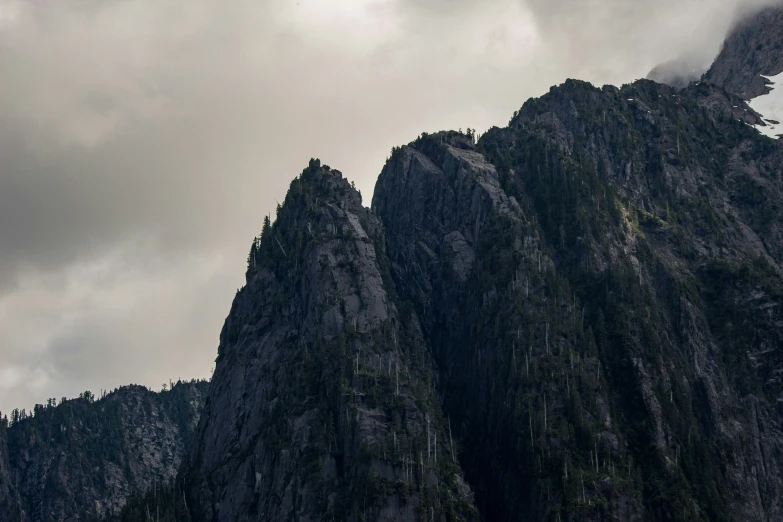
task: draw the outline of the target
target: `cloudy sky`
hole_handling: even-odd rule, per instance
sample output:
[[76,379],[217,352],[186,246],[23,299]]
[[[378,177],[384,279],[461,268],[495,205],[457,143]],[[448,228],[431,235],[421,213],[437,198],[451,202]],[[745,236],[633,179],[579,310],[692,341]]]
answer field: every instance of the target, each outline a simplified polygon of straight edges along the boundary
[[0,411],[47,400],[136,382],[158,388],[170,379],[210,376],[220,328],[236,289],[242,285],[247,250],[263,219],[311,157],[318,157],[356,182],[368,205],[375,180],[391,147],[410,141],[423,131],[503,125],[525,100],[570,77],[619,85],[644,76],[656,64],[686,54],[706,64],[717,51],[737,9],[756,5],[745,0],[224,0],[0,0]]

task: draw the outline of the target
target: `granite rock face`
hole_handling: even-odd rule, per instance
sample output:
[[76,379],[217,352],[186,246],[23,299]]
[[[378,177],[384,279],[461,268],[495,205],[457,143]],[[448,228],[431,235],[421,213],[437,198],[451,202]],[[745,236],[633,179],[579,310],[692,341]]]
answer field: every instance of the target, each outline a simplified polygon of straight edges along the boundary
[[195,443],[182,472],[193,520],[216,521],[255,520],[339,520],[352,521],[477,520],[471,490],[463,481],[454,443],[433,386],[433,366],[415,312],[398,300],[388,268],[383,231],[377,218],[361,204],[360,196],[338,172],[315,161],[293,183],[272,227],[268,223],[251,248],[246,286],[238,292],[222,332],[216,368]]
[[[645,80],[618,88],[570,80],[523,105],[504,128],[492,128],[480,138],[454,131],[428,134],[393,150],[378,179],[370,211],[342,174],[314,160],[292,183],[284,203],[250,246],[245,286],[238,291],[221,333],[215,372],[192,440],[200,400],[184,400],[178,414],[142,390],[130,389],[113,402],[72,401],[15,424],[8,432],[9,457],[5,457],[0,425],[0,508],[21,520],[79,520],[116,512],[134,488],[148,494],[132,496],[121,522],[149,521],[151,505],[164,522],[296,521],[681,521],[783,520],[783,146],[752,128],[762,122],[745,101],[765,91],[759,75],[782,72],[781,9],[770,9],[738,26],[703,82],[674,82],[676,88]],[[156,476],[170,480],[158,495]]]
[[378,180],[370,213],[341,175],[315,160],[292,184],[284,204],[251,247],[246,285],[237,295],[222,332],[215,377],[196,438],[181,475],[192,520],[472,520],[480,513],[484,520],[779,520],[783,514],[783,381],[783,148],[751,127],[759,121],[739,97],[705,81],[678,90],[649,81],[599,89],[583,82],[569,81],[521,107],[505,128],[493,128],[478,140],[455,131],[426,135],[393,151]]
[[783,148],[748,126],[757,121],[740,99],[706,82],[677,90],[645,80],[619,89],[569,81],[539,99],[529,100],[504,129],[490,129],[474,147],[471,139],[452,132],[424,136],[393,154],[379,178],[372,206],[386,228],[388,252],[401,296],[412,301],[421,318],[424,335],[440,369],[439,384],[446,414],[459,420],[464,469],[486,520],[708,520],[776,520],[783,516],[783,434],[781,420],[783,357],[783,239],[780,206],[783,201]]
[[[553,249],[559,272],[585,301],[594,332],[602,331],[601,315],[608,325],[599,349],[618,417],[635,462],[644,463],[642,495],[647,512],[658,517],[769,520],[781,518],[781,428],[778,405],[783,398],[780,377],[783,372],[783,292],[783,224],[781,220],[783,148],[746,126],[745,105],[721,90],[702,83],[677,93],[646,81],[620,88],[595,89],[580,83],[569,83],[526,105],[507,130],[486,138],[486,152],[518,173],[508,181],[509,191],[527,194]],[[544,152],[544,167],[521,148],[532,141]],[[613,216],[602,225],[599,204]],[[505,144],[519,151],[520,155],[502,153]],[[592,175],[602,181],[590,188]],[[678,491],[667,489],[678,482]]]
[[[140,386],[123,387],[94,402],[92,398],[73,399],[52,407],[37,407],[34,416],[14,423],[7,431],[11,481],[21,498],[22,520],[37,521],[66,521],[95,520],[117,515],[134,492],[147,490],[176,476],[186,446],[194,432],[208,383],[178,383],[169,391],[156,393]],[[0,448],[0,500],[4,490],[4,459]]]
[[[461,459],[471,485],[476,489],[478,506],[487,520],[538,520],[600,517],[596,499],[608,502],[600,510],[624,520],[641,519],[641,501],[633,496],[632,480],[619,477],[610,484],[595,484],[600,472],[604,472],[611,452],[624,453],[626,443],[606,410],[601,417],[594,407],[611,403],[606,389],[600,390],[597,355],[581,348],[583,303],[572,304],[571,294],[553,287],[551,277],[557,267],[533,214],[503,188],[500,172],[476,147],[472,139],[453,131],[423,136],[394,153],[379,177],[372,208],[385,225],[393,275],[403,298],[412,300],[422,320],[424,333],[440,370],[438,379],[446,413],[455,421],[464,449]],[[573,408],[571,392],[590,406],[587,422],[602,426],[591,439],[581,433],[574,435],[574,415],[582,419],[586,410]],[[568,493],[574,483],[581,488],[577,505]],[[561,314],[554,316],[554,300],[560,298]],[[592,460],[593,449],[598,447],[597,460]]]
[[767,81],[760,75],[773,76],[783,72],[783,6],[767,8],[744,20],[734,29],[725,42],[719,55],[710,69],[705,75],[705,79],[723,88],[730,93],[740,96],[746,100],[754,98],[765,93]]

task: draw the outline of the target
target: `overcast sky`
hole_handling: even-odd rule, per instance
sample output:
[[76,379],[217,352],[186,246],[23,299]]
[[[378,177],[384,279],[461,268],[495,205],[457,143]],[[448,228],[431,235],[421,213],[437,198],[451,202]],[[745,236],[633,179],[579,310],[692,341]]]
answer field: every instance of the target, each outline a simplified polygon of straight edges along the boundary
[[242,284],[249,243],[292,179],[316,156],[357,183],[368,206],[375,180],[392,146],[412,141],[421,131],[503,125],[525,101],[572,76],[599,84],[623,84],[645,76],[654,65],[685,54],[707,65],[716,53],[737,9],[754,3],[740,0],[171,0],[0,0],[0,411],[47,400],[137,382],[157,389],[170,379],[210,376],[220,329],[235,292]]

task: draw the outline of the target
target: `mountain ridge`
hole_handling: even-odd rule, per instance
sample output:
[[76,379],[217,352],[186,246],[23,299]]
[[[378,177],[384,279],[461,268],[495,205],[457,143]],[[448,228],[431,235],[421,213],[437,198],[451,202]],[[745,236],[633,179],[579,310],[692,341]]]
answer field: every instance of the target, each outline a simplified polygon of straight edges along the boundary
[[[37,405],[29,417],[16,410],[12,413],[13,423],[6,429],[0,428],[0,507],[3,503],[3,490],[7,483],[11,487],[10,500],[20,508],[15,510],[20,521],[58,520],[93,521],[119,514],[128,498],[136,491],[151,489],[157,482],[175,477],[185,448],[195,428],[208,382],[194,381],[173,383],[171,390],[156,393],[137,385],[124,386],[97,399],[88,391],[76,399],[62,401],[56,405]],[[8,473],[3,476],[4,462],[8,463]]]
[[238,293],[224,327],[210,393],[199,426],[197,441],[183,469],[189,505],[195,520],[283,519],[320,520],[416,520],[426,517],[442,520],[477,520],[470,490],[462,479],[451,448],[446,451],[447,428],[431,386],[432,372],[416,318],[402,309],[383,265],[385,259],[383,233],[377,218],[362,206],[358,192],[336,171],[314,160],[293,183],[273,225],[266,219],[261,236],[251,244],[246,286]]
[[[524,103],[504,127],[493,127],[480,137],[452,130],[426,134],[392,151],[379,176],[369,210],[343,175],[314,159],[291,184],[273,223],[268,217],[249,249],[245,286],[237,292],[220,335],[215,372],[201,407],[189,402],[186,437],[152,437],[177,455],[161,470],[146,461],[136,493],[122,487],[123,502],[94,514],[123,522],[149,521],[152,512],[164,521],[294,520],[566,521],[781,520],[783,509],[783,145],[754,129],[764,121],[745,102],[760,92],[758,76],[776,64],[781,24],[769,23],[783,11],[770,10],[739,25],[702,81],[670,87],[646,79],[616,88],[571,79]],[[33,422],[0,427],[0,514],[43,519],[19,470]],[[45,426],[49,408],[33,419]]]
[[[326,218],[325,229],[360,234],[351,213],[364,231],[377,215],[374,247],[381,267],[388,252],[387,291],[412,305],[419,341],[432,356],[433,382],[449,421],[450,435],[461,442],[461,464],[485,520],[550,519],[727,519],[735,517],[774,520],[781,512],[777,455],[781,453],[781,428],[775,404],[780,394],[781,361],[770,348],[780,344],[781,226],[776,206],[780,200],[781,148],[752,129],[758,119],[739,98],[705,82],[679,91],[646,80],[618,88],[570,80],[543,97],[528,101],[504,129],[492,128],[476,144],[474,136],[451,131],[425,134],[408,145],[394,148],[377,184],[370,214],[354,200],[340,225]],[[315,229],[286,199],[276,220],[251,247],[248,285],[261,249],[282,277],[300,269],[296,237]],[[760,345],[744,360],[721,321],[727,312],[742,318],[741,331],[757,338]],[[236,308],[226,321],[220,357],[247,357],[225,353],[232,328],[248,335],[253,318],[236,327]],[[206,510],[199,520],[226,520],[249,515],[241,502],[227,500],[230,516]],[[344,313],[325,305],[324,326],[334,335],[346,327]],[[326,200],[304,204],[317,215],[345,212],[346,203],[334,204]],[[315,294],[335,303],[356,290],[331,288]],[[261,303],[283,290],[272,278],[262,286],[272,292]],[[245,299],[239,307],[259,307],[258,299]],[[266,519],[282,519],[288,514],[265,511]],[[745,314],[733,304],[715,308],[721,302],[745,303]],[[750,476],[749,469],[766,469],[762,475]],[[633,317],[647,314],[646,327]],[[283,498],[285,489],[263,499]],[[353,313],[364,313],[362,298]]]

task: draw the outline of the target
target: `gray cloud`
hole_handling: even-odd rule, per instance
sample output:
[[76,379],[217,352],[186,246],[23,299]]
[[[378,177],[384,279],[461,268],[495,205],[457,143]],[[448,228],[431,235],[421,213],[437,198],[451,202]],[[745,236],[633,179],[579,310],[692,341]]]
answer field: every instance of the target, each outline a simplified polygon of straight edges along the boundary
[[289,182],[315,155],[356,181],[368,204],[375,179],[391,147],[408,141],[424,130],[502,125],[525,100],[572,76],[598,83],[624,83],[644,76],[655,64],[689,53],[708,63],[738,10],[756,7],[758,2],[731,0],[592,0],[456,0],[284,0],[215,2],[211,0],[0,0],[0,231],[0,409],[27,406],[45,399],[134,382],[157,386],[169,378],[209,375],[220,326],[242,277],[248,244],[277,200],[282,201]]

